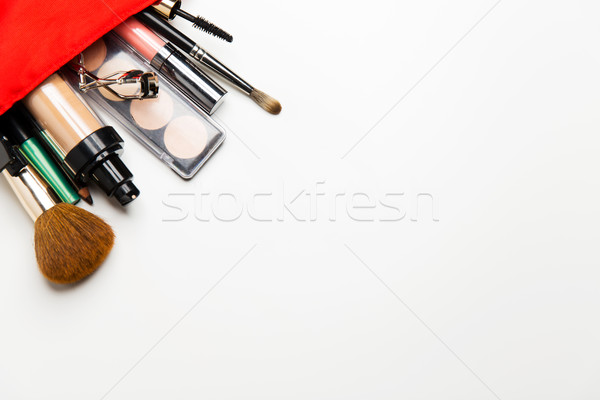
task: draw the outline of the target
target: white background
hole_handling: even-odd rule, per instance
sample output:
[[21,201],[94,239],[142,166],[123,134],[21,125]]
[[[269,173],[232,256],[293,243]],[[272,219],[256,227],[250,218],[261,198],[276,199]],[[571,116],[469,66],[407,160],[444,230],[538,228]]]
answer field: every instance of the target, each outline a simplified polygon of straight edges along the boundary
[[[113,225],[118,239],[109,259],[90,279],[66,289],[51,285],[38,273],[33,252],[33,225],[4,182],[0,182],[0,251],[0,399],[555,399],[600,397],[600,284],[600,194],[600,4],[596,1],[433,0],[421,1],[184,1],[184,8],[216,22],[236,37],[232,45],[199,33],[183,20],[175,23],[250,82],[282,101],[282,115],[271,117],[234,89],[215,116],[229,127],[227,141],[192,181],[183,181],[128,136],[124,158],[143,194],[124,211],[95,190],[93,211]],[[405,193],[396,197],[398,222],[378,221],[395,211],[380,205],[389,193]],[[197,204],[206,192],[207,219]],[[272,222],[255,221],[246,210],[255,206],[254,214]],[[290,213],[282,208],[301,192]],[[337,193],[344,193],[333,211],[330,203]],[[256,193],[273,193],[269,196],[251,202]],[[242,214],[233,222],[219,221],[236,214]],[[314,200],[316,182],[323,195]]]

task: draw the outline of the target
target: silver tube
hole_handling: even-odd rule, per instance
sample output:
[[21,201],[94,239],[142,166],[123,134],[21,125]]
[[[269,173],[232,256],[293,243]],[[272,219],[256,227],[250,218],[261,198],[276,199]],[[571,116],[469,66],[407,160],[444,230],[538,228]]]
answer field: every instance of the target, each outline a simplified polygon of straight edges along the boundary
[[227,91],[224,89],[201,70],[196,67],[191,61],[178,51],[168,42],[166,45],[161,48],[151,61],[151,65],[159,71],[159,73],[185,93],[209,114],[211,114],[220,106]]
[[18,176],[12,176],[6,169],[2,172],[14,192],[22,205],[34,222],[46,211],[53,207],[61,202],[60,198],[56,194],[53,190],[31,166],[27,165],[19,172]]

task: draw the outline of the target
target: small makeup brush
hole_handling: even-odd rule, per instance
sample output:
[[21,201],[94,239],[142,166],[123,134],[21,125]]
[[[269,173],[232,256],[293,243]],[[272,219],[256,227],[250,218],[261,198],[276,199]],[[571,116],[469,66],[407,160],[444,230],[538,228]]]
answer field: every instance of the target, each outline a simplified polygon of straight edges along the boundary
[[[2,173],[26,210],[35,223],[34,241],[36,257],[40,271],[50,281],[61,284],[70,284],[85,278],[96,270],[110,253],[114,243],[114,234],[111,227],[98,217],[82,209],[67,203],[62,203],[54,191],[15,149],[8,149],[10,157],[8,164]],[[7,150],[5,146],[0,145],[0,152]]]
[[145,24],[186,53],[201,64],[229,81],[249,96],[252,100],[269,113],[276,115],[280,113],[282,109],[281,104],[275,99],[263,92],[253,87],[228,68],[222,63],[199,46],[188,37],[150,10],[146,9],[135,16]]
[[215,36],[230,43],[233,41],[233,36],[204,18],[200,16],[195,16],[181,9],[181,0],[164,0],[150,7],[152,11],[162,16],[168,20],[172,20],[175,16],[179,16],[193,23],[193,27]]

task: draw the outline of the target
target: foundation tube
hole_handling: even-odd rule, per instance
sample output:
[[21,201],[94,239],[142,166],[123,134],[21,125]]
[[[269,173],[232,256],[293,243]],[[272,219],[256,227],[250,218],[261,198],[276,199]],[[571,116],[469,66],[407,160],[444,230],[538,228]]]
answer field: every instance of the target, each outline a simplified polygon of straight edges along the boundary
[[139,191],[132,181],[133,175],[121,160],[120,155],[123,151],[123,140],[112,127],[103,125],[78,93],[72,90],[59,73],[55,73],[48,78],[25,98],[23,102],[42,127],[41,137],[49,146],[63,163],[78,183],[85,184],[91,181],[95,183],[109,196],[114,196],[121,205],[126,205],[139,196]]

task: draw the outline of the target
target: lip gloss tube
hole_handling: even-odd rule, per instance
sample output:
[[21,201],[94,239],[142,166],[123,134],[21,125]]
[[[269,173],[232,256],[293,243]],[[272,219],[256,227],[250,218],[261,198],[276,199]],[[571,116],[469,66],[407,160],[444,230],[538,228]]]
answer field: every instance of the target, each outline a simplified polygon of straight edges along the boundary
[[148,28],[132,16],[113,30],[136,50],[157,70],[208,113],[211,114],[220,106],[227,91],[193,64],[171,44],[164,41]]
[[140,192],[132,182],[133,176],[120,158],[123,140],[111,126],[104,126],[78,93],[72,90],[59,73],[54,73],[35,89],[26,96],[23,102],[42,128],[41,136],[72,176],[76,182],[84,184],[92,180],[109,196],[115,197],[121,205],[126,205],[138,197]]

